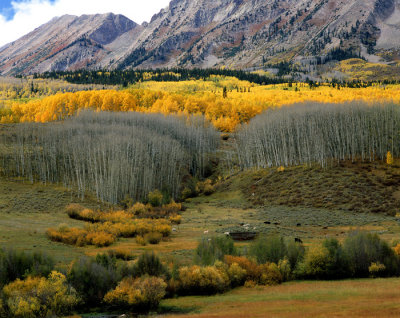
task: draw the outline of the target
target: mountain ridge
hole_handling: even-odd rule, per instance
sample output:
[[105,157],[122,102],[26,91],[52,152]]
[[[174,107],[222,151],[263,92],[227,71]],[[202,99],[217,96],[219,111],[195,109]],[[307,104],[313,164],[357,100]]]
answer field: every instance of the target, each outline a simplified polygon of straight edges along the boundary
[[282,0],[172,0],[167,8],[154,15],[149,23],[138,24],[121,15],[115,15],[111,13],[101,15],[65,16],[55,18],[16,41],[0,48],[0,73],[5,74],[29,74],[55,70],[74,70],[82,68],[93,69],[104,68],[108,69],[172,67],[226,67],[243,69],[260,68],[285,60],[293,60],[313,64],[313,58],[327,55],[333,50],[339,48],[375,61],[384,60],[378,55],[385,55],[389,60],[396,60],[396,51],[400,49],[400,0]]

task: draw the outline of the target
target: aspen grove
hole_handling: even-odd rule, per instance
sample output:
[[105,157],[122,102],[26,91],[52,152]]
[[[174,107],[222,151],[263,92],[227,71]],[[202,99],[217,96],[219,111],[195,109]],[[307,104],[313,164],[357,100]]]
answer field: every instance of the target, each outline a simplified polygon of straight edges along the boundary
[[41,124],[29,123],[17,125],[15,129],[3,139],[5,145],[10,146],[10,151],[2,158],[3,169],[9,175],[25,177],[32,181],[40,181],[46,183],[61,183],[69,187],[77,187],[82,197],[88,192],[95,193],[98,199],[112,203],[120,202],[127,196],[136,200],[145,200],[148,193],[156,189],[162,189],[174,198],[179,197],[182,178],[188,174],[201,177],[204,173],[211,157],[218,145],[218,132],[201,116],[180,117],[157,114],[94,112],[83,111],[79,115],[60,122]]
[[360,160],[365,161],[384,160],[389,152],[396,157],[400,154],[399,138],[400,134],[400,108],[393,103],[377,104],[371,105],[359,102],[336,104],[304,103],[267,111],[251,120],[249,124],[242,125],[236,135],[238,156],[241,168],[262,168],[276,166],[291,166],[316,163],[326,166],[333,160]]

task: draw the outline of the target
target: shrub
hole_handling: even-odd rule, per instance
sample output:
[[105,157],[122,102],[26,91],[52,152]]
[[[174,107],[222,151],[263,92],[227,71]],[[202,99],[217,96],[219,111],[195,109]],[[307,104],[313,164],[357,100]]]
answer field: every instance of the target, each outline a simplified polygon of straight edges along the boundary
[[290,281],[288,280],[292,279],[292,272],[289,260],[286,258],[284,259],[279,261],[278,266],[278,268],[282,276],[282,280],[285,281]]
[[371,277],[374,278],[381,277],[384,273],[386,268],[385,265],[378,262],[376,263],[371,263],[371,265],[369,267],[369,272]]
[[249,252],[251,256],[255,257],[259,264],[263,264],[268,262],[272,262],[277,263],[287,255],[287,250],[285,242],[283,237],[279,235],[275,235],[271,236],[263,236],[259,237],[256,241],[251,244]]
[[214,294],[226,290],[229,285],[229,281],[224,274],[214,266],[201,267],[196,265],[189,267],[181,267],[179,270],[179,276],[181,292],[186,295],[190,294],[194,295],[197,294],[204,295]]
[[257,282],[259,281],[261,274],[261,269],[259,265],[245,257],[226,255],[224,259],[226,264],[230,266],[235,263],[239,265],[240,267],[246,271],[246,280],[251,280]]
[[148,244],[147,243],[146,239],[142,236],[138,235],[139,236],[136,236],[135,240],[137,244],[144,246]]
[[130,208],[129,208],[128,212],[136,216],[144,215],[148,212],[149,208],[144,204],[139,202],[137,202]]
[[86,239],[87,231],[83,229],[75,228],[65,228],[64,226],[58,229],[49,228],[46,232],[47,237],[51,240],[57,242],[61,242],[66,244],[80,246],[84,246],[86,243]]
[[159,244],[163,236],[161,233],[157,232],[150,232],[145,235],[144,238],[148,243],[155,245],[155,244]]
[[195,252],[195,257],[194,259],[196,264],[203,265],[210,265],[214,264],[218,260],[223,260],[225,255],[236,255],[236,250],[234,246],[234,242],[231,237],[225,236],[221,236],[219,237],[214,237],[210,239],[203,238],[198,245]]
[[173,199],[170,203],[162,206],[162,210],[168,215],[172,214],[176,214],[181,211],[182,211],[182,204],[180,203],[176,203]]
[[389,165],[393,165],[394,161],[394,159],[392,154],[389,150],[387,153],[386,159],[386,163]]
[[281,284],[283,280],[283,278],[278,266],[274,263],[271,263],[267,264],[261,265],[261,272],[260,283],[264,285],[269,285],[269,286]]
[[244,282],[246,281],[247,275],[247,271],[240,266],[236,263],[232,263],[234,264],[230,265],[227,271],[229,278],[232,287],[243,286]]
[[398,256],[400,256],[400,243],[398,244],[394,247],[395,254]]
[[210,195],[215,192],[215,189],[213,185],[212,186],[212,182],[210,179],[206,179],[205,181],[197,183],[197,187],[198,191],[206,195]]
[[348,277],[348,262],[345,254],[341,245],[338,240],[334,239],[328,239],[323,242],[322,246],[328,250],[331,260],[327,269],[326,276],[327,279],[336,279]]
[[301,265],[299,271],[300,276],[304,276],[310,278],[322,279],[329,278],[328,273],[329,275],[329,269],[333,262],[332,256],[330,255],[329,250],[325,247],[321,246],[317,246],[312,248],[306,253],[304,261]]
[[17,279],[23,278],[29,275],[36,276],[42,276],[47,277],[51,272],[54,267],[54,260],[50,257],[40,252],[28,253],[17,251],[13,249],[0,249],[0,287]]
[[349,270],[352,277],[369,277],[369,267],[373,262],[385,265],[384,275],[397,275],[399,272],[399,258],[389,246],[387,242],[381,240],[377,234],[372,234],[361,232],[351,234],[344,242],[343,249],[348,261]]
[[302,261],[304,259],[305,249],[303,245],[303,244],[292,241],[288,242],[290,243],[287,243],[286,250],[286,255],[287,259],[289,262],[291,269],[295,269],[298,263]]
[[177,224],[177,225],[181,224],[182,220],[182,216],[177,214],[174,214],[169,217],[169,221],[173,224]]
[[91,232],[93,233],[88,233],[86,237],[86,243],[89,244],[94,245],[98,247],[103,247],[108,246],[114,243],[116,239],[114,235],[104,232]]
[[66,214],[67,213],[70,218],[77,219],[80,217],[80,214],[85,208],[79,204],[74,203],[70,203],[65,209]]
[[120,247],[121,248],[117,248],[109,250],[107,252],[110,257],[127,261],[135,259],[135,257],[131,250],[129,249],[124,248]]
[[83,257],[74,262],[68,275],[68,280],[82,297],[86,305],[97,305],[102,301],[105,294],[117,285],[118,277],[114,265],[105,266],[97,262],[93,258]]
[[138,277],[146,275],[160,277],[164,277],[167,279],[171,276],[166,266],[162,263],[160,259],[154,252],[150,253],[145,253],[140,255],[138,259],[134,265],[132,269],[132,273],[134,277]]
[[3,290],[9,312],[12,317],[43,317],[58,316],[68,314],[79,302],[76,292],[67,285],[65,276],[63,274],[53,271],[48,278],[28,277],[23,281],[18,279],[10,284],[5,286]]
[[158,207],[162,205],[163,201],[163,194],[158,190],[154,190],[148,194],[148,202],[154,207]]
[[139,310],[148,310],[157,308],[161,300],[165,296],[167,284],[162,278],[145,276],[137,279],[130,278],[126,278],[120,282],[116,288],[105,295],[104,300],[107,303],[113,306],[122,307]]

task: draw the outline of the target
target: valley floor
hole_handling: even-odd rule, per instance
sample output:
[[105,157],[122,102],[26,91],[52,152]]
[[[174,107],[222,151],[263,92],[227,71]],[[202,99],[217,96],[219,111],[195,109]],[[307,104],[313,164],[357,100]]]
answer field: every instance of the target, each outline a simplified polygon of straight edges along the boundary
[[162,301],[162,308],[176,313],[163,316],[170,318],[177,317],[181,318],[188,317],[204,318],[213,317],[239,318],[250,317],[283,317],[287,318],[302,317],[400,317],[400,312],[400,279],[375,279],[339,281],[318,281],[292,282],[273,287],[240,288],[222,295],[203,297],[184,297]]

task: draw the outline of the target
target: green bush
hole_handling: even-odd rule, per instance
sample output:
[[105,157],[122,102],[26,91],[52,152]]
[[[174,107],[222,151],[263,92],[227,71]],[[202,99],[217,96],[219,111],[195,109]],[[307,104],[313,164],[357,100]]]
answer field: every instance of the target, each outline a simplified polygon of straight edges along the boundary
[[154,207],[159,207],[162,205],[163,201],[163,194],[158,190],[154,190],[148,194],[148,202]]
[[76,289],[81,296],[87,306],[97,305],[102,301],[105,294],[116,286],[120,278],[113,264],[108,264],[109,260],[106,260],[106,256],[99,256],[97,260],[87,257],[83,257],[74,262],[68,275],[68,280],[72,286]]
[[171,278],[167,267],[163,264],[158,256],[154,252],[150,253],[146,252],[140,256],[136,262],[133,266],[131,272],[132,272],[132,276],[136,277],[140,277],[145,275],[159,277],[163,277],[167,279]]
[[328,250],[330,258],[330,262],[327,269],[326,274],[326,279],[337,279],[344,278],[348,277],[348,261],[346,256],[341,245],[337,239],[332,238],[324,241],[322,245]]
[[40,252],[28,253],[23,252],[12,249],[0,249],[0,287],[19,278],[20,279],[27,277],[29,275],[46,277],[50,274],[54,267],[54,260],[50,257]]
[[226,236],[222,236],[218,237],[208,238],[203,238],[198,245],[195,251],[195,256],[194,260],[196,264],[205,266],[214,264],[218,260],[222,261],[225,255],[236,255],[237,253],[236,249],[234,245],[234,241],[230,237]]
[[369,266],[373,263],[382,263],[385,267],[385,271],[381,274],[386,276],[391,275],[398,275],[400,266],[399,258],[388,244],[388,243],[380,239],[378,235],[362,232],[356,232],[348,236],[343,244],[343,250],[348,262],[349,271],[350,277],[367,277],[370,275],[369,270]]
[[307,251],[303,262],[299,266],[297,270],[297,275],[301,277],[316,279],[324,279],[329,278],[328,273],[329,273],[329,269],[332,265],[333,259],[329,251],[326,247],[320,246],[316,246]]
[[303,260],[305,252],[305,250],[304,246],[300,243],[298,243],[293,240],[291,240],[288,244],[287,242],[286,251],[286,256],[292,270],[296,269],[297,264]]
[[287,254],[287,249],[285,241],[283,237],[279,235],[274,235],[270,236],[260,236],[257,240],[252,243],[250,247],[249,254],[256,259],[259,264],[264,264],[268,262],[278,263],[280,260],[284,259]]

